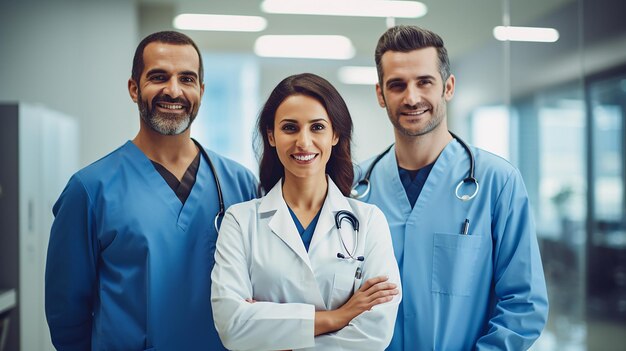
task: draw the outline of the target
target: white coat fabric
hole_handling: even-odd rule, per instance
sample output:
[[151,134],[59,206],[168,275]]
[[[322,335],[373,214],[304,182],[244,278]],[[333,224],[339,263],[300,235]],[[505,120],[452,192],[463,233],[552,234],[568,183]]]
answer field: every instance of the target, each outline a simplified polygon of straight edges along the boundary
[[[386,276],[400,288],[399,270],[394,256],[388,224],[383,214],[377,207],[344,197],[328,176],[328,192],[307,253],[282,194],[282,182],[278,182],[265,197],[230,207],[225,215],[218,237],[212,280],[211,300],[216,327],[225,347],[236,350],[383,350],[390,342],[401,294],[388,303],[378,305],[356,317],[348,325],[339,331],[314,337],[314,323],[315,311],[333,310],[343,305],[367,278]],[[357,255],[365,256],[364,262],[337,258],[337,252],[346,255],[339,238],[341,234],[349,251],[353,249],[353,229],[348,221],[343,220],[340,231],[335,226],[335,214],[341,210],[351,211],[360,221]],[[355,274],[359,266],[362,270],[362,279],[356,279]],[[255,303],[246,303],[245,298],[255,299]]]

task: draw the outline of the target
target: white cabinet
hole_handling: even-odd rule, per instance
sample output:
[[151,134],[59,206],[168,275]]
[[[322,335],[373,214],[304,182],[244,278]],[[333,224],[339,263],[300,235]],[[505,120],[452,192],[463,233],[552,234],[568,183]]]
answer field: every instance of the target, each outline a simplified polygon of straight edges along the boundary
[[17,304],[12,312],[6,347],[7,350],[53,350],[44,313],[44,276],[47,246],[53,217],[51,208],[71,175],[78,169],[79,145],[78,124],[74,119],[40,106],[19,103],[9,104],[0,104],[0,289],[14,289],[17,293]]

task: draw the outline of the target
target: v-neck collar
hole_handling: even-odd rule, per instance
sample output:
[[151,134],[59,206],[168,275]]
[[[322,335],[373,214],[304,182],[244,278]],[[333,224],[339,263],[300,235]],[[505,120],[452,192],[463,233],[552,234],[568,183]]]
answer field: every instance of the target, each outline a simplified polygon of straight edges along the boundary
[[165,167],[152,159],[151,162],[182,203],[183,205],[186,201],[196,180],[197,173],[200,162],[201,153],[199,151],[187,168],[181,180],[177,180],[179,179]]
[[444,148],[436,160],[419,196],[415,204],[412,209],[399,175],[398,166],[394,145],[390,151],[380,162],[382,167],[387,174],[387,179],[390,179],[395,198],[402,199],[398,202],[403,218],[408,218],[411,214],[420,212],[429,202],[434,190],[440,183],[445,178],[446,172],[450,167],[451,162],[458,157],[460,151],[463,151],[461,146],[456,139],[452,139]]
[[212,176],[212,171],[204,172],[203,170],[208,167],[207,161],[201,156],[200,162],[196,176],[196,180],[184,205],[180,201],[176,195],[153,165],[151,161],[130,139],[124,146],[130,157],[130,163],[135,165],[138,171],[145,179],[149,188],[157,195],[172,212],[177,219],[177,225],[181,230],[186,231],[189,225],[194,213],[197,209],[201,197],[207,186],[208,178]]
[[270,216],[268,225],[272,232],[276,235],[300,257],[313,272],[309,255],[314,255],[316,244],[327,239],[335,225],[334,216],[337,211],[350,209],[348,201],[328,176],[328,189],[325,201],[321,208],[317,224],[315,227],[308,252],[306,251],[290,213],[282,194],[282,180],[277,183],[261,200],[258,210],[260,217]]

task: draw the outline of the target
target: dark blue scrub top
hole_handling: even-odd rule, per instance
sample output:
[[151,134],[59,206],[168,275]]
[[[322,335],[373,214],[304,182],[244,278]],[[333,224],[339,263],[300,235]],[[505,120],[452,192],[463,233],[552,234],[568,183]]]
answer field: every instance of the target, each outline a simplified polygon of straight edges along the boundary
[[289,210],[291,216],[303,241],[305,247],[308,253],[309,248],[312,238],[314,232],[321,212],[321,208],[305,230],[303,226],[289,206],[287,206]]
[[422,168],[417,170],[408,170],[398,167],[400,179],[407,195],[407,197],[411,205],[411,208],[413,208],[418,197],[421,192],[431,170],[432,170],[434,163],[432,163]]

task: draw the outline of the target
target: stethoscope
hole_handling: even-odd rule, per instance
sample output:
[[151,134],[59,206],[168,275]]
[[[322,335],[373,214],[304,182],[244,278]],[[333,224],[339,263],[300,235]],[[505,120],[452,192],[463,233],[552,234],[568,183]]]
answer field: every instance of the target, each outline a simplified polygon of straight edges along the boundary
[[198,148],[203,156],[207,162],[213,174],[216,186],[218,198],[219,206],[219,210],[216,215],[214,219],[214,226],[217,234],[219,230],[218,222],[220,217],[224,217],[223,216],[225,212],[225,207],[223,198],[222,191],[218,175],[214,166],[211,160],[206,151],[199,142],[192,138],[192,140]]
[[[462,146],[468,154],[470,161],[468,176],[459,182],[455,190],[455,194],[458,199],[462,201],[468,201],[473,199],[477,194],[479,190],[479,184],[474,176],[475,164],[474,156],[469,146],[463,140],[453,133],[449,132]],[[392,143],[387,149],[377,156],[369,167],[363,179],[362,179],[352,188],[350,196],[356,199],[361,199],[367,196],[371,190],[370,177],[375,165],[389,152],[393,146]],[[462,185],[467,183],[471,183],[475,184],[475,191],[471,194],[460,194],[460,190]],[[363,193],[359,193],[357,189],[360,185],[367,187]]]
[[[336,254],[338,259],[349,260],[364,261],[364,256],[356,256],[356,251],[358,247],[358,240],[359,222],[355,215],[351,212],[347,210],[339,210],[335,215],[335,222],[339,237],[340,243],[347,255],[347,256],[340,252]],[[341,222],[344,220],[349,221],[353,228],[353,233],[354,241],[353,247],[351,252],[348,248],[339,230],[341,227]]]

